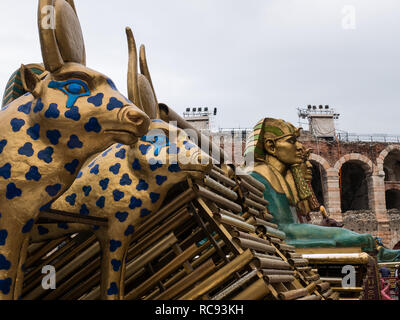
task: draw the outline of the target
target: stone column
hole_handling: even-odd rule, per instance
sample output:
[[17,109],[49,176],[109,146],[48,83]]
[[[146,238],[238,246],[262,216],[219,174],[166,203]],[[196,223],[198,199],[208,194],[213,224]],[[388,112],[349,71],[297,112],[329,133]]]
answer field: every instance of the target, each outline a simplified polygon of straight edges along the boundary
[[326,175],[327,183],[327,188],[325,196],[326,206],[331,218],[332,218],[339,222],[343,222],[343,218],[341,212],[341,201],[340,197],[339,178],[339,174],[337,169],[333,168],[329,168],[326,172],[327,176]]
[[385,175],[383,171],[375,172],[369,179],[368,187],[368,193],[369,201],[371,208],[375,213],[378,224],[378,228],[377,235],[382,241],[384,245],[388,247],[390,246],[391,238],[390,223],[386,208],[385,193],[385,184],[384,179]]

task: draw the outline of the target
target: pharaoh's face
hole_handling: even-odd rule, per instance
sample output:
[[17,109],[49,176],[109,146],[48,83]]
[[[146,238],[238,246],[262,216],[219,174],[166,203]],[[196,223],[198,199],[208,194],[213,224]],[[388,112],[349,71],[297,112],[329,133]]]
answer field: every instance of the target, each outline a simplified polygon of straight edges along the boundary
[[[285,137],[276,139],[273,143],[273,147],[272,145],[266,146],[268,153],[274,156],[283,163],[287,165],[300,164],[302,160],[301,144],[297,140],[296,136],[290,135]],[[268,140],[266,143],[268,144]]]
[[309,182],[311,182],[312,178],[312,167],[313,167],[310,161],[306,160],[307,161],[302,162],[301,167],[302,172],[306,181]]

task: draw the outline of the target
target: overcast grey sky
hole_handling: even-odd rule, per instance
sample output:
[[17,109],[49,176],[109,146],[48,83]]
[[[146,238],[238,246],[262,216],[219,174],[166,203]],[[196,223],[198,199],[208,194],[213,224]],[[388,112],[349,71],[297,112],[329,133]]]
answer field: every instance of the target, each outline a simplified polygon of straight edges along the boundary
[[[340,113],[339,129],[350,132],[400,134],[399,122],[400,118],[400,0],[246,0],[141,0],[75,0],[86,44],[87,66],[111,77],[116,83],[121,92],[126,93],[126,78],[128,54],[124,27],[132,27],[138,45],[145,43],[150,67],[158,99],[181,113],[188,107],[203,106],[218,107],[217,127],[251,127],[262,117],[278,117],[298,124],[297,108],[312,104],[330,104]],[[13,71],[22,63],[42,62],[36,22],[37,0],[0,0],[1,42],[0,65],[0,90],[2,96],[6,82]],[[355,29],[343,29],[343,22],[348,23],[349,11],[343,11],[344,5],[355,7]]]

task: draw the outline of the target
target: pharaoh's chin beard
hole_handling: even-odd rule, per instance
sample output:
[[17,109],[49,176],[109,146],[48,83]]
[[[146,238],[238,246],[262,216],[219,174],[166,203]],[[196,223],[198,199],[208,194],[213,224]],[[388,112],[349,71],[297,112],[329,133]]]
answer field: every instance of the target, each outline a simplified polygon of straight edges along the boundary
[[300,201],[304,201],[304,200],[308,202],[308,206],[310,210],[315,210],[319,209],[320,205],[315,195],[310,182],[307,182],[301,169],[300,165],[292,165],[290,169],[291,172],[293,176],[295,182],[296,188]]
[[312,194],[308,184],[307,183],[305,179],[302,171],[300,167],[301,166],[297,164],[290,166],[290,170],[293,176],[298,194],[300,200],[304,200],[311,196]]

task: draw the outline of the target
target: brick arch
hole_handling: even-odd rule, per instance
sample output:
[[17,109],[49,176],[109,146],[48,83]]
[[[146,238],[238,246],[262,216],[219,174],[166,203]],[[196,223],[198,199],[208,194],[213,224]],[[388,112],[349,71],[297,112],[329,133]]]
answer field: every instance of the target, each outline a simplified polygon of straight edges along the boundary
[[[313,164],[314,168],[318,170],[320,174],[320,178],[322,198],[325,206],[326,206],[329,201],[328,199],[329,197],[328,180],[327,182],[328,177],[328,173],[331,168],[331,167],[327,160],[324,158],[316,154],[312,153],[311,153],[309,157],[309,161]],[[313,190],[318,194],[319,190]],[[313,179],[314,181],[314,176]]]
[[325,172],[327,172],[331,167],[328,161],[324,158],[319,155],[312,153],[311,152],[309,159],[309,160],[314,161],[319,164],[324,168]]
[[389,184],[385,185],[385,192],[391,190],[396,190],[400,191],[400,185],[396,184]]
[[376,160],[377,166],[377,170],[378,174],[383,175],[384,175],[384,169],[383,171],[384,165],[384,161],[387,156],[390,152],[394,150],[399,150],[400,152],[400,145],[389,145],[384,149],[382,150]]
[[[375,188],[374,187],[374,170],[376,167],[369,158],[359,153],[350,153],[343,156],[335,163],[334,168],[336,170],[340,173],[342,166],[347,162],[352,162],[357,164],[361,166],[365,173],[367,185],[368,193],[368,207],[370,210],[374,210],[376,204],[374,192]],[[340,190],[340,197],[341,205],[343,200],[342,196],[344,196]],[[342,213],[343,208],[341,208]]]
[[339,171],[340,171],[341,168],[343,164],[349,161],[355,162],[361,165],[362,168],[366,171],[367,175],[370,175],[375,173],[374,169],[373,162],[367,157],[359,153],[351,153],[343,156],[335,163],[334,168]]

